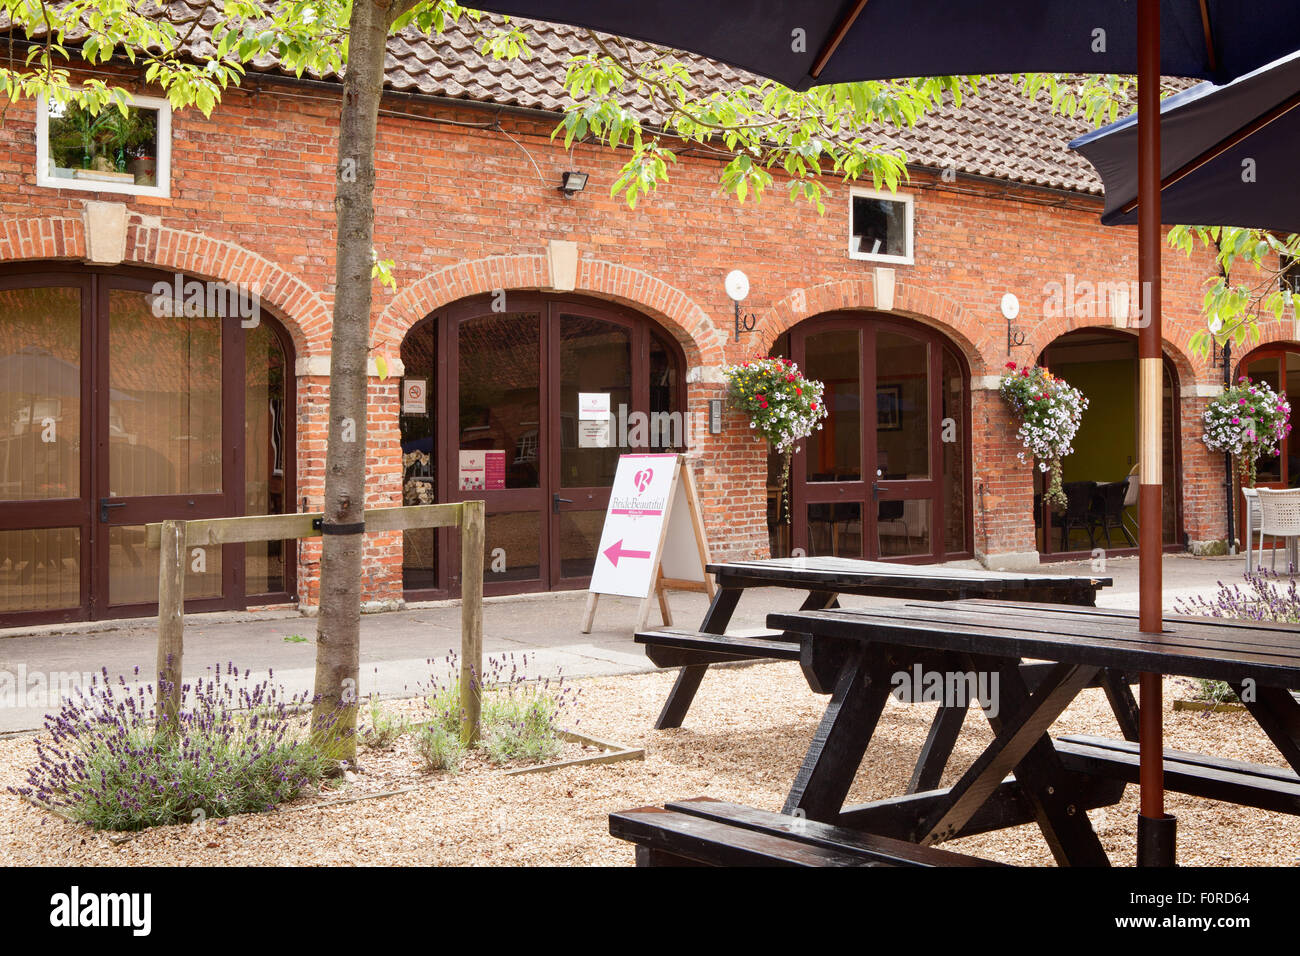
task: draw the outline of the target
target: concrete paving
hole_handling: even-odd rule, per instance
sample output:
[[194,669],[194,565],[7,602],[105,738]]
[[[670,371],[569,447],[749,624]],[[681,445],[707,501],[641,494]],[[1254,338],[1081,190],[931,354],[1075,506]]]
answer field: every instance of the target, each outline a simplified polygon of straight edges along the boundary
[[[154,666],[156,629],[152,619],[0,630],[0,733],[40,728],[44,714],[57,709],[58,690],[105,668],[113,679],[122,674],[131,683],[136,668],[148,675]],[[529,655],[528,676],[563,674],[572,677],[618,674],[654,670],[632,638],[638,601],[602,596],[591,635],[579,633],[586,591],[487,599],[484,609],[484,646],[487,656]],[[294,693],[311,691],[314,673],[316,619],[291,611],[189,615],[185,623],[185,678],[200,677],[207,667],[229,661],[260,676],[273,671],[275,681]],[[452,601],[366,615],[362,617],[361,695],[410,696],[429,684],[434,668],[428,663],[460,648],[459,607]],[[1176,598],[1212,593],[1219,581],[1241,580],[1243,557],[1205,559],[1171,554],[1164,561],[1165,606],[1172,611]],[[1137,609],[1138,566],[1136,557],[1124,557],[1094,568],[1091,562],[1043,565],[1044,573],[1097,574],[1114,578],[1114,586],[1100,593],[1101,606]],[[767,613],[797,607],[801,597],[780,588],[747,592],[732,619],[731,631],[763,629]],[[704,595],[684,593],[671,596],[676,623],[690,627],[702,620],[707,604]],[[894,603],[887,599],[846,597],[846,607]]]

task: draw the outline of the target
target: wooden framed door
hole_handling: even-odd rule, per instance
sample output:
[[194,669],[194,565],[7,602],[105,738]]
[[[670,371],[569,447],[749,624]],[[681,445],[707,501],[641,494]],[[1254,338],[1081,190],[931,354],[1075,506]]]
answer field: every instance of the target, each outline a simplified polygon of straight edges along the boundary
[[[1239,365],[1238,374],[1249,376],[1252,380],[1265,382],[1276,392],[1288,400],[1294,410],[1300,402],[1300,346],[1282,346],[1264,347],[1249,354]],[[1279,489],[1300,487],[1300,458],[1292,446],[1293,441],[1288,434],[1280,444],[1278,456],[1260,457],[1256,464],[1256,487]],[[1244,534],[1246,502],[1239,489],[1236,496],[1238,511],[1238,534]],[[1268,546],[1276,546],[1276,542],[1269,539]]]
[[[434,481],[441,502],[481,498],[486,502],[485,589],[494,594],[585,587],[589,581],[619,454],[632,450],[666,450],[683,448],[684,417],[680,405],[685,392],[683,363],[669,344],[651,331],[649,321],[626,310],[580,297],[521,292],[506,294],[506,311],[493,311],[493,299],[484,297],[455,304],[434,317],[432,330],[412,329],[402,353],[421,363],[416,377],[437,379],[430,393],[437,396],[436,421],[430,429],[438,453]],[[461,488],[460,455],[463,450],[504,453],[504,487]],[[426,577],[439,590],[408,590],[408,596],[421,597],[459,591],[459,550],[453,533],[436,533],[437,569]],[[580,394],[606,394],[614,420],[604,440],[583,427],[578,408]],[[415,429],[404,425],[404,438],[417,453]],[[411,338],[417,334],[428,340],[422,346]]]
[[[160,280],[173,289],[176,277],[132,269],[11,269],[0,270],[0,625],[152,614],[157,600],[157,558],[144,547],[144,524],[168,518],[201,518],[293,510],[294,478],[292,345],[262,312],[249,328],[241,316],[187,315],[153,295]],[[293,599],[294,551],[286,542],[190,552],[187,608],[193,611],[245,607],[249,589],[260,602],[280,603]],[[246,588],[246,556],[258,547],[255,580]],[[249,461],[248,436],[259,443]],[[264,363],[250,374],[245,360]]]
[[0,622],[7,624],[84,620],[89,616],[93,579],[91,555],[94,530],[90,507],[95,489],[90,456],[82,451],[92,443],[94,286],[90,274],[29,271],[0,275]]
[[[553,431],[551,561],[554,588],[585,588],[589,582],[619,457],[628,452],[678,450],[684,447],[684,422],[680,407],[669,392],[676,391],[679,370],[662,342],[656,342],[646,322],[588,302],[560,301],[550,304],[551,378],[550,382],[551,418],[561,426]],[[611,416],[606,446],[600,446],[578,415],[579,396],[588,392],[606,395]]]
[[[967,531],[969,508],[952,504],[953,521],[945,522],[945,499],[956,495],[964,506],[964,487],[945,488],[945,468],[959,474],[966,469],[966,454],[958,444],[955,454],[960,463],[954,470],[942,446],[944,411],[954,400],[943,392],[945,383],[957,373],[938,336],[910,324],[841,313],[801,324],[789,332],[790,356],[807,375],[824,383],[828,418],[795,455],[791,474],[792,547],[808,554],[917,562],[938,560],[963,547],[963,540],[946,540]],[[967,442],[966,436],[954,434],[951,439]]]
[[[95,528],[92,614],[96,617],[146,615],[157,606],[157,566],[144,545],[144,524],[172,518],[192,519],[243,514],[244,345],[239,316],[175,315],[152,294],[153,281],[105,274],[96,284],[94,442],[91,520]],[[242,547],[190,549],[186,584],[187,608],[198,611],[243,606]]]
[[870,349],[870,331],[857,319],[836,318],[795,326],[790,335],[791,358],[809,375],[824,382],[824,401],[830,413],[821,431],[813,433],[793,459],[791,501],[794,520],[793,548],[808,554],[874,558],[873,534],[875,519],[871,506],[876,490],[874,470],[866,466],[875,457],[868,445],[875,435],[865,427],[864,417],[873,411],[866,397],[874,386],[874,365],[866,362]]
[[[485,590],[494,594],[544,590],[550,588],[550,486],[551,422],[548,413],[545,358],[549,352],[545,306],[537,295],[522,293],[507,295],[508,311],[495,312],[488,298],[461,303],[448,309],[442,322],[439,365],[443,398],[436,429],[440,463],[438,481],[440,501],[485,500]],[[503,488],[461,488],[460,452],[503,452]],[[459,544],[454,533],[442,532],[438,534],[439,566],[445,570],[444,587],[453,592],[460,591]]]

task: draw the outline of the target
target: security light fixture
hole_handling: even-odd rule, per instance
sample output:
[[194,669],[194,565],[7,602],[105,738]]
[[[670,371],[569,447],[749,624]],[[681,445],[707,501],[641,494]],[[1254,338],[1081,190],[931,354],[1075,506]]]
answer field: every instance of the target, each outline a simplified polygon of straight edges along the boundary
[[584,190],[588,180],[588,173],[573,171],[564,171],[561,184],[557,189],[563,193],[566,198],[571,198],[576,194]]

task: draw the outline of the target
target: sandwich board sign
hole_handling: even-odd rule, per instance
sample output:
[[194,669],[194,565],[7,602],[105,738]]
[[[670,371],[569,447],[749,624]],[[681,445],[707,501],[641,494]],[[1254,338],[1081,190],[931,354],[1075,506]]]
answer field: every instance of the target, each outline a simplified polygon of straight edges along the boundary
[[714,582],[705,569],[710,560],[701,510],[692,471],[684,455],[674,454],[626,454],[620,456],[591,579],[582,633],[590,632],[599,595],[608,594],[642,598],[635,630],[645,628],[653,598],[657,599],[664,624],[672,625],[667,590],[691,590],[714,594]]

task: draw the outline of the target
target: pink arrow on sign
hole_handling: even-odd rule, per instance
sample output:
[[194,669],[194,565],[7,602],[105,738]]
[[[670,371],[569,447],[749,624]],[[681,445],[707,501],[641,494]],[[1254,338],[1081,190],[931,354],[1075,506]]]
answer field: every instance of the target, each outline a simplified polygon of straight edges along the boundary
[[653,555],[648,551],[632,550],[623,548],[623,539],[619,539],[602,553],[607,557],[616,568],[620,557],[649,559]]

